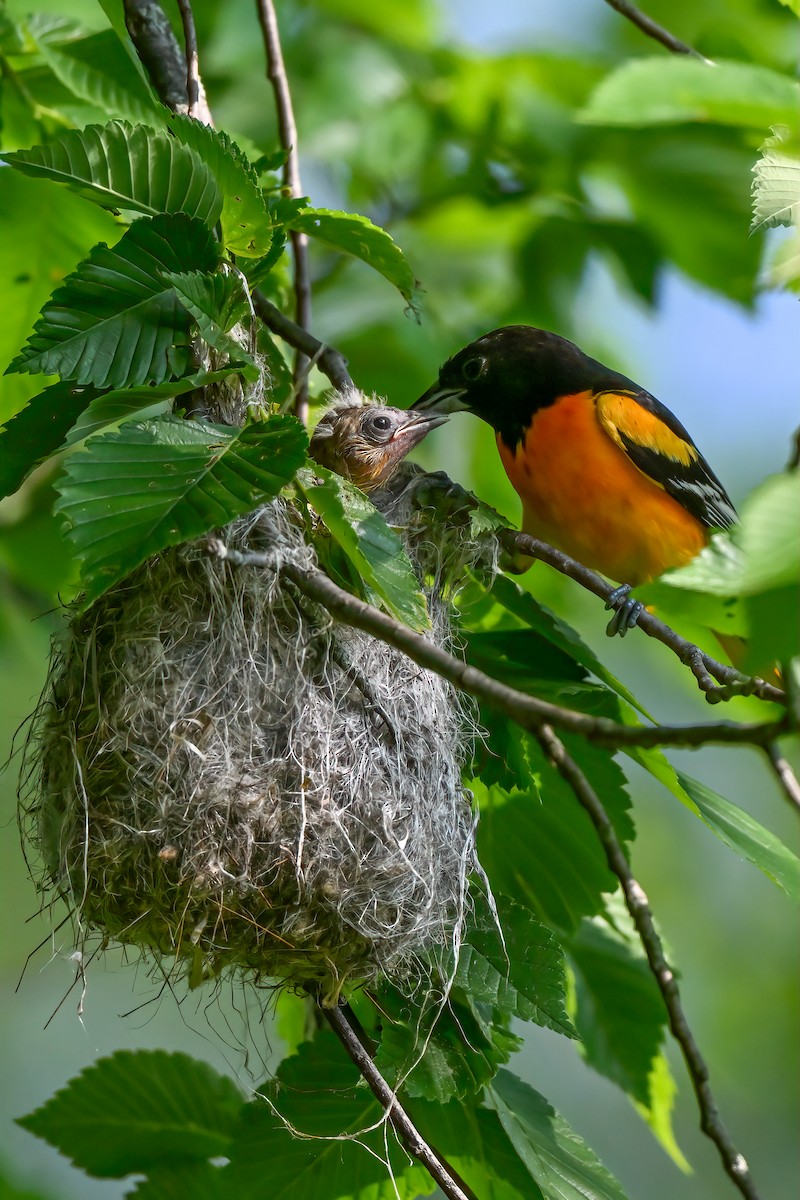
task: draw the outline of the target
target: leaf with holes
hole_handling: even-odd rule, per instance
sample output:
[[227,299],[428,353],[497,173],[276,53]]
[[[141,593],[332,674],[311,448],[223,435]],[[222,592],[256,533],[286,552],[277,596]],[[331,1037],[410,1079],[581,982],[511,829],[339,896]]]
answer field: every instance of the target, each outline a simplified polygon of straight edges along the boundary
[[259,186],[256,172],[237,144],[225,134],[187,116],[174,114],[168,117],[169,126],[181,143],[195,151],[216,179],[223,198],[220,220],[224,245],[236,254],[249,258],[260,257],[270,249],[273,236],[273,221],[266,201]]
[[415,277],[403,253],[388,233],[364,217],[339,211],[320,209],[306,209],[286,219],[287,227],[312,237],[364,261],[396,287],[407,303],[413,306],[417,284]]
[[87,605],[151,556],[172,545],[198,537],[253,509],[278,493],[304,459],[308,439],[302,426],[294,417],[276,416],[236,433],[229,427],[195,423],[167,415],[150,421],[126,423],[118,432],[92,438],[85,450],[69,459],[58,487],[60,497],[55,508],[69,520],[68,537],[80,558]]
[[82,130],[69,130],[47,144],[2,155],[9,165],[25,174],[65,184],[74,192],[106,208],[131,210],[150,216],[162,213],[184,213],[212,227],[219,218],[223,205],[222,193],[213,173],[197,152],[168,134],[145,126],[133,126],[123,121],[112,121],[105,125],[91,125]]
[[245,1101],[235,1083],[187,1054],[143,1051],[120,1051],[86,1069],[36,1111],[18,1121],[25,1129],[51,1144],[94,1177],[117,1178],[155,1166],[206,1160],[228,1153],[233,1131]]
[[418,631],[424,631],[430,628],[426,604],[410,560],[398,535],[389,527],[384,518],[360,490],[337,474],[315,464],[312,470],[300,472],[297,482],[308,502],[368,585],[383,601],[391,613]]
[[151,383],[186,374],[192,366],[190,348],[192,319],[164,277],[164,273],[214,269],[218,254],[210,231],[199,221],[179,214],[136,221],[113,249],[99,244],[51,296],[24,348],[6,370],[16,372],[55,374],[80,384],[114,388]]

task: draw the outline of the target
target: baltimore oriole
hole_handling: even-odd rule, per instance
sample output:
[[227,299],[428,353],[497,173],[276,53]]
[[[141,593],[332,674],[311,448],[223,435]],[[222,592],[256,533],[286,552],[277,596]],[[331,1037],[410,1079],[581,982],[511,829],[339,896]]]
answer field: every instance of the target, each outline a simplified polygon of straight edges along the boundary
[[627,596],[631,587],[690,561],[704,546],[713,530],[728,528],[738,519],[732,502],[682,424],[662,403],[632,380],[584,354],[576,345],[555,333],[518,324],[489,332],[457,353],[441,368],[438,380],[411,408],[442,413],[469,410],[493,426],[503,465],[523,504],[522,529],[623,585],[612,594],[609,607],[618,607],[608,631],[624,633],[635,621],[641,606]]
[[409,451],[419,444],[430,430],[444,423],[448,417],[438,413],[415,413],[373,403],[361,403],[356,399],[360,394],[354,393],[342,402],[327,410],[320,419],[311,438],[309,453],[317,462],[350,480],[365,492],[371,492],[387,483]]

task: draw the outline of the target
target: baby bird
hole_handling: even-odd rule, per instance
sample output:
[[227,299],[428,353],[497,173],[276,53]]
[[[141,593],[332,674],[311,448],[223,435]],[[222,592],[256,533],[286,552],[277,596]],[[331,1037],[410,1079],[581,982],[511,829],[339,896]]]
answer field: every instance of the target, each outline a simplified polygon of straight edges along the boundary
[[367,493],[385,485],[393,475],[408,452],[420,443],[430,430],[447,421],[447,415],[428,412],[410,412],[383,405],[352,403],[353,397],[346,397],[344,402],[328,410],[320,419],[310,441],[309,454],[319,464],[338,473]]

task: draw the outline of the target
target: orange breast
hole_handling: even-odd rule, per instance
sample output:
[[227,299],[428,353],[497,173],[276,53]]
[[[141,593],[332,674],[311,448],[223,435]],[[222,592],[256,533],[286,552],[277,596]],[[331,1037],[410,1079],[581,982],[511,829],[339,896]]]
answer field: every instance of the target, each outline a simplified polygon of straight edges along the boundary
[[570,395],[535,414],[523,442],[512,452],[498,436],[498,447],[504,467],[523,504],[523,530],[559,548],[572,557],[616,581],[637,584],[691,560],[706,542],[706,531],[695,518],[631,462],[600,426],[591,392]]

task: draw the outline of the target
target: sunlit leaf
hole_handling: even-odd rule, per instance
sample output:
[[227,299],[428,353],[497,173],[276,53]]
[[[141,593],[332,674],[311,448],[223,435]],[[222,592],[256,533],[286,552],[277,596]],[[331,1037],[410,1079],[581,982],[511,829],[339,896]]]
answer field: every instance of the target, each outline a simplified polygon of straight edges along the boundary
[[403,297],[409,304],[413,304],[417,281],[404,255],[388,233],[374,224],[365,217],[349,213],[322,209],[306,209],[286,221],[289,228],[299,231],[362,260],[376,270],[398,289]]
[[303,460],[307,442],[304,428],[292,417],[274,417],[238,432],[226,427],[191,422],[167,415],[147,422],[127,422],[118,432],[94,437],[82,452],[67,460],[57,508],[69,521],[68,536],[79,557],[88,604],[153,554],[225,524],[276,495]]

